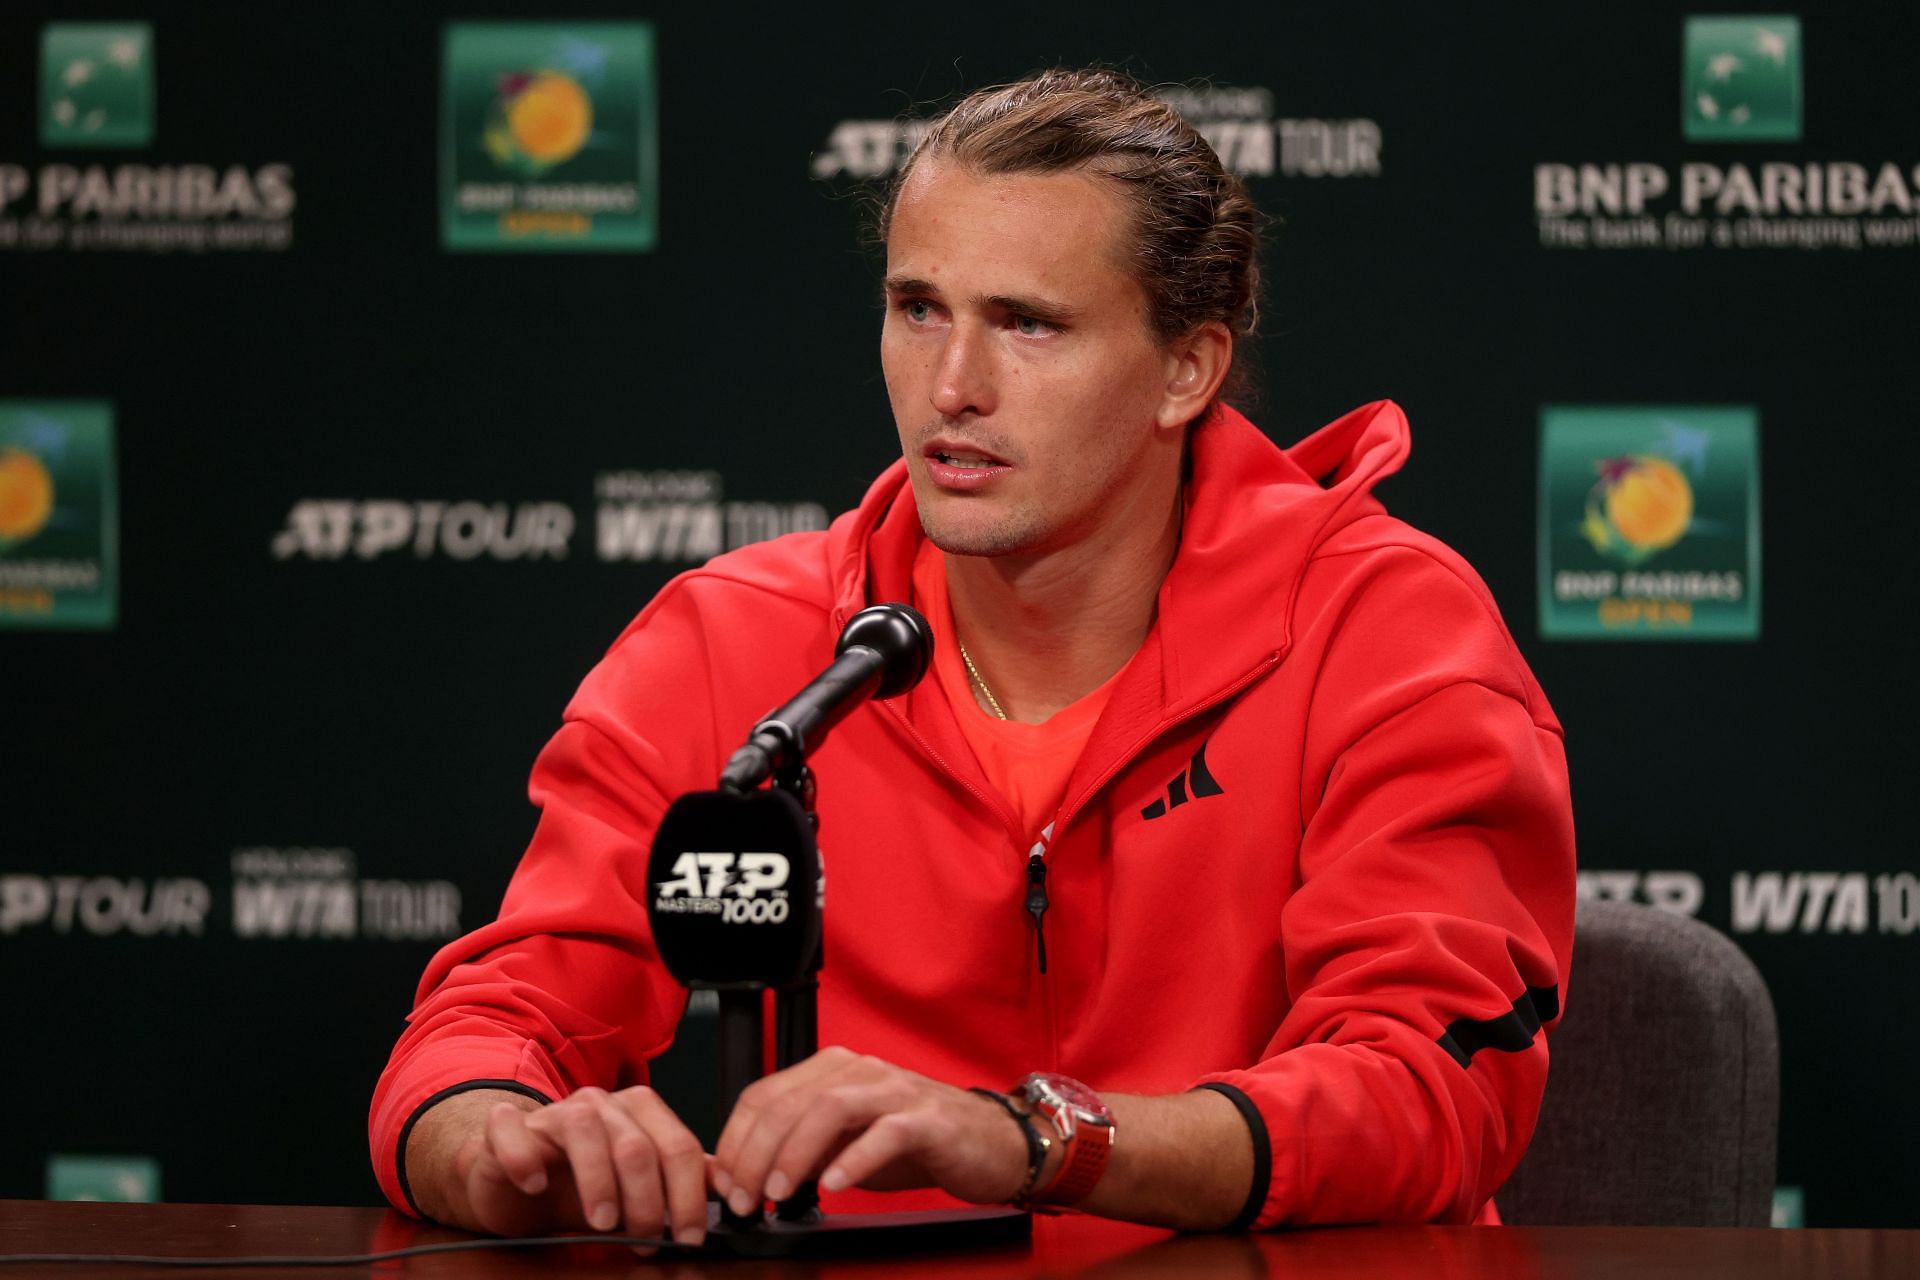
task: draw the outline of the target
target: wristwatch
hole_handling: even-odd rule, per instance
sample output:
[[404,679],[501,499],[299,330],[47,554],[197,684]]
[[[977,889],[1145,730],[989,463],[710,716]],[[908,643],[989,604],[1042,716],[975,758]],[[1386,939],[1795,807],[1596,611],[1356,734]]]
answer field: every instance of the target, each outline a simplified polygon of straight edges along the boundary
[[1093,1090],[1075,1079],[1055,1073],[1031,1073],[1011,1091],[1049,1119],[1059,1135],[1064,1152],[1058,1172],[1046,1186],[1034,1189],[1023,1198],[1024,1205],[1074,1206],[1095,1187],[1106,1168],[1117,1130],[1111,1110]]

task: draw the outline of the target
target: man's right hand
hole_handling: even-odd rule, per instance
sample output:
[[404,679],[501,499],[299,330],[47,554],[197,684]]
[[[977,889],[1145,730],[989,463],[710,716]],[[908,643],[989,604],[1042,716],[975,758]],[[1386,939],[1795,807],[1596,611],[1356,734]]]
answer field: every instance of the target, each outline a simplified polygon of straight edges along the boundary
[[707,1158],[694,1135],[651,1088],[637,1086],[614,1093],[587,1087],[550,1106],[506,1090],[477,1089],[451,1096],[422,1115],[407,1140],[407,1181],[421,1210],[439,1222],[504,1236],[586,1228],[644,1236],[668,1235],[685,1245],[701,1243],[707,1219]]

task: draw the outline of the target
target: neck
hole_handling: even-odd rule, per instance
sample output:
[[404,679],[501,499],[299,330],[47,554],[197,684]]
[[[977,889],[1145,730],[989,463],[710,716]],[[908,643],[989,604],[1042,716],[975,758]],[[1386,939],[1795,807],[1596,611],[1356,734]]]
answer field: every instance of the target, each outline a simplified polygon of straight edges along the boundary
[[1154,621],[1158,591],[1179,547],[1181,513],[1178,472],[1169,472],[1169,483],[1110,508],[1101,526],[1067,547],[1027,556],[983,557],[945,556],[950,601],[959,638],[1008,719],[1041,722],[1094,690],[1120,670],[1139,649]]

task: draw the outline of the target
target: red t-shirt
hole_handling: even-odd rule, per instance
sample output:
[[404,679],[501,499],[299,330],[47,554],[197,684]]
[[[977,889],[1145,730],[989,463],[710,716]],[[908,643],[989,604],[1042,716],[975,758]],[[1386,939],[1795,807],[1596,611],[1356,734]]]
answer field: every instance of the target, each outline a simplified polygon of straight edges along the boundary
[[912,601],[928,620],[935,638],[933,674],[987,780],[1005,800],[1028,837],[1038,841],[1057,813],[1076,763],[1118,680],[1119,672],[1091,692],[1039,724],[999,719],[981,706],[959,650],[947,586],[944,556],[932,542],[923,542],[913,563]]

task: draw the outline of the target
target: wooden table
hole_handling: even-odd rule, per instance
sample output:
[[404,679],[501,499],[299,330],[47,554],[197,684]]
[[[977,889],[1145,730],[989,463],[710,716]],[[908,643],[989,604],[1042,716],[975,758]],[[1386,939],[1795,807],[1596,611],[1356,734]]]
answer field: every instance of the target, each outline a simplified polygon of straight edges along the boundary
[[[1018,1277],[1360,1277],[1628,1277],[1633,1280],[1710,1276],[1842,1278],[1920,1276],[1920,1230],[1746,1230],[1686,1228],[1347,1228],[1237,1236],[1187,1236],[1082,1218],[1039,1219],[1031,1248],[867,1262],[763,1263],[676,1258],[642,1261],[623,1248],[593,1246],[445,1254],[348,1269],[194,1270],[116,1265],[0,1265],[0,1280],[29,1276],[132,1279],[157,1276],[336,1276],[344,1273],[396,1277],[663,1276],[683,1280],[712,1276],[817,1277],[851,1276]],[[0,1201],[0,1253],[264,1254],[355,1254],[473,1237],[421,1224],[381,1209],[289,1206],[141,1205]]]

